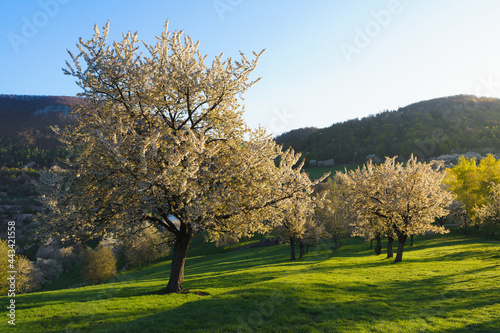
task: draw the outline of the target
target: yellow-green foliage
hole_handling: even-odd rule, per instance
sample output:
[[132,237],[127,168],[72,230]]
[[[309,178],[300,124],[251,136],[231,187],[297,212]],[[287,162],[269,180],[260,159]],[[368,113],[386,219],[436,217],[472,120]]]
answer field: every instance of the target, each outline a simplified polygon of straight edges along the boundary
[[0,295],[5,295],[8,289],[7,275],[8,277],[7,271],[9,270],[8,267],[8,252],[9,248],[7,245],[7,241],[5,240],[0,239]]
[[0,295],[6,295],[9,289],[9,283],[7,279],[9,275],[8,271],[16,271],[15,278],[15,293],[23,293],[32,290],[35,286],[31,282],[31,273],[33,269],[33,265],[26,257],[16,253],[14,263],[16,269],[11,269],[9,266],[9,248],[6,240],[0,240]]
[[16,258],[16,293],[22,293],[29,292],[35,290],[40,286],[36,275],[38,271],[35,269],[35,265],[29,259],[22,255],[17,255]]
[[487,197],[491,194],[491,184],[500,184],[500,160],[496,160],[494,156],[490,155],[482,159],[478,165],[475,158],[468,159],[464,157],[461,157],[457,166],[447,170],[447,176],[444,181],[462,204],[471,219],[475,219],[477,207],[483,206],[486,202]]
[[83,276],[85,280],[95,283],[101,283],[105,280],[110,278],[116,275],[116,259],[111,247],[102,246],[95,249],[88,249],[83,253],[82,258],[82,266]]

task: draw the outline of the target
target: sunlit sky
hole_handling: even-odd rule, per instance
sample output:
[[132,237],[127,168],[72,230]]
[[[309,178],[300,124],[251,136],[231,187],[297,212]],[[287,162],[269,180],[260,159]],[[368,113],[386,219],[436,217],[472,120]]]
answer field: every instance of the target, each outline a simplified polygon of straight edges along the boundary
[[252,51],[266,50],[253,76],[263,78],[245,94],[246,120],[250,127],[263,126],[275,134],[301,127],[327,127],[334,123],[398,108],[422,100],[459,94],[500,97],[500,0],[412,0],[350,1],[318,0],[314,1],[284,0],[155,0],[148,1],[88,0],[1,0],[0,5],[0,94],[61,95],[75,96],[79,91],[72,77],[64,76],[61,69],[68,58],[66,48],[75,51],[78,38],[90,39],[94,24],[102,26],[109,20],[112,40],[121,39],[121,32],[138,31],[140,38],[151,44],[160,33],[167,18],[171,30],[183,30],[195,40],[201,40],[201,52],[212,58],[222,52],[227,56],[237,57],[239,49],[250,57]]

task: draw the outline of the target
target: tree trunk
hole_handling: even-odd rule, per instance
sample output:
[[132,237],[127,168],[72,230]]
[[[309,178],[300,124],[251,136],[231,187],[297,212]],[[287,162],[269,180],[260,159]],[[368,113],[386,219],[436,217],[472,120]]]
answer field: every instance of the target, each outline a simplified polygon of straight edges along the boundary
[[370,241],[370,250],[373,249],[373,237]]
[[290,237],[291,254],[291,260],[295,260],[296,259],[295,254],[295,239],[294,237]]
[[469,227],[468,219],[467,215],[465,215],[464,222],[465,232],[465,236],[469,235],[468,234],[468,225]]
[[410,240],[410,247],[412,247],[414,242],[414,235],[411,235]]
[[189,227],[184,224],[182,224],[178,234],[177,233],[174,245],[172,261],[171,267],[170,278],[166,288],[166,292],[170,293],[174,292],[179,293],[183,291],[182,286],[183,281],[184,277],[184,270],[187,253],[189,246],[193,237],[193,231]]
[[398,234],[398,248],[396,257],[394,262],[401,262],[402,260],[402,258],[404,246],[408,236],[405,234]]
[[393,256],[393,244],[394,238],[392,237],[388,237],[387,250],[387,257],[385,258],[392,258]]
[[341,244],[338,238],[339,238],[338,235],[335,234],[334,237],[334,248],[337,249],[341,246]]
[[380,255],[381,253],[382,246],[381,237],[378,233],[376,236],[376,243],[377,241],[376,245],[375,250],[376,255]]
[[299,243],[300,253],[299,258],[302,258],[305,254],[305,246],[301,240]]

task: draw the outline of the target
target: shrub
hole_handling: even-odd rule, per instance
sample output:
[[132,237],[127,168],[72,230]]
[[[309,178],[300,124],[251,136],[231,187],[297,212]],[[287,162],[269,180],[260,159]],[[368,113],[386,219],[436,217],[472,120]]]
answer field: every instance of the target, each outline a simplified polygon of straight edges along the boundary
[[64,271],[67,272],[69,271],[69,267],[71,264],[74,268],[74,265],[78,258],[77,253],[76,255],[74,246],[67,246],[69,247],[64,247],[59,250],[60,261],[62,265]]
[[7,241],[5,240],[0,239],[0,295],[3,295],[7,293],[8,289],[8,283],[7,279],[8,275],[7,271],[9,271],[8,252],[9,248],[7,244]]
[[231,250],[232,249],[234,244],[238,243],[239,242],[239,238],[237,234],[230,232],[226,232],[228,233],[223,233],[220,237],[216,239],[216,246],[219,247],[224,247],[229,246]]
[[60,255],[59,253],[60,249],[56,241],[49,240],[49,242],[39,247],[36,254],[36,258],[47,259],[54,259],[58,261],[60,259]]
[[30,275],[31,283],[34,288],[41,287],[43,292],[47,283],[49,283],[58,278],[62,270],[61,264],[57,260],[53,259],[48,259],[38,258]]
[[16,293],[23,293],[32,291],[38,288],[39,286],[33,278],[33,275],[36,271],[34,263],[24,256],[18,254],[17,259],[17,264],[16,271],[17,269],[16,280]]
[[147,263],[149,264],[153,261],[168,254],[169,250],[168,244],[165,241],[165,236],[160,233],[155,227],[149,226],[142,230],[141,232],[134,235],[125,240],[123,244],[125,257],[128,263],[133,266],[141,266]]
[[94,283],[101,283],[105,280],[110,278],[116,275],[116,259],[114,253],[110,247],[101,246],[94,249],[88,248],[82,255],[82,262],[83,278],[87,281]]
[[[31,275],[34,268],[33,263],[28,260],[25,256],[21,255],[16,252],[14,266],[15,264],[16,278],[15,284],[16,286],[15,294],[27,292],[32,290],[37,286],[34,286],[31,279]],[[6,240],[0,240],[0,285],[0,295],[7,295],[9,288],[9,282],[6,278],[9,276],[8,271],[12,270],[9,266],[9,258],[8,254],[9,248]]]

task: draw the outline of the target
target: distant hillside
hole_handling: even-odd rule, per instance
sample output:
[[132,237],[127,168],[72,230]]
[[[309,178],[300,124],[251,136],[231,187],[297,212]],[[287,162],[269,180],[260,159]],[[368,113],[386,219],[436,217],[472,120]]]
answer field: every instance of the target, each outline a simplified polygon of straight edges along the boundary
[[40,166],[49,166],[55,158],[63,153],[58,150],[58,142],[50,128],[51,125],[62,125],[68,121],[68,113],[70,106],[81,102],[79,98],[64,96],[38,96],[16,95],[0,95],[0,166],[11,167],[19,167],[33,162]]
[[309,128],[297,129],[276,137],[277,142],[283,144],[285,148],[290,146],[303,153],[307,160],[325,161],[333,159],[336,164],[364,163],[368,157],[382,159],[386,156],[397,155],[406,159],[413,153],[421,159],[427,159],[445,154],[473,151],[483,154],[500,152],[500,99],[490,98],[479,98],[467,94],[424,101],[412,104],[394,111],[387,111],[361,119],[355,119],[333,125],[324,129]]

